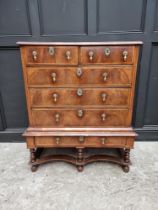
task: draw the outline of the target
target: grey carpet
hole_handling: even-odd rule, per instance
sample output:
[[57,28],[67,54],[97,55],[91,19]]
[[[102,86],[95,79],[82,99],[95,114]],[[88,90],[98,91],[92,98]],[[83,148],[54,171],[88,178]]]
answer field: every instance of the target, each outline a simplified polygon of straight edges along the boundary
[[137,142],[135,146],[135,150],[132,150],[131,155],[132,164],[130,172],[125,174],[119,166],[107,163],[94,163],[86,166],[82,173],[77,172],[76,168],[66,163],[53,163],[40,166],[37,172],[32,173],[28,164],[29,154],[25,144],[21,143],[0,143],[0,210],[65,210],[158,210],[158,142]]

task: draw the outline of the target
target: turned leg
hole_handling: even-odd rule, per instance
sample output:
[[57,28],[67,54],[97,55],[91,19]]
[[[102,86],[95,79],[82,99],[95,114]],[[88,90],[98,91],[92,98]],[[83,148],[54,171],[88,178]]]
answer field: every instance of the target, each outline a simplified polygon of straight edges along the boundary
[[44,148],[37,148],[36,151],[36,158],[40,158],[41,155],[44,150]]
[[30,149],[30,162],[33,163],[35,162],[35,149]]
[[36,160],[36,150],[34,149],[30,149],[30,157],[31,167],[31,171],[34,172],[37,170],[38,166],[39,165],[34,165],[34,164]]
[[124,152],[124,162],[128,165],[123,166],[123,171],[125,172],[129,172],[130,156],[130,149],[125,149]]
[[77,161],[78,165],[77,166],[78,171],[81,172],[83,171],[83,165],[84,157],[83,152],[83,148],[78,148],[80,149],[76,149],[78,150]]

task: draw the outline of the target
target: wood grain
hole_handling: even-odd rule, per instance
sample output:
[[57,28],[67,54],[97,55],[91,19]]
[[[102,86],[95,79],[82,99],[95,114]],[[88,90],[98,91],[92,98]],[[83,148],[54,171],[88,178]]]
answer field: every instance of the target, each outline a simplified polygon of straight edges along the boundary
[[[37,67],[31,68],[31,67],[27,69],[28,81],[28,85],[32,87],[42,86],[53,87],[58,87],[87,86],[92,87],[90,86],[99,87],[97,86],[104,87],[128,87],[132,85],[133,79],[133,67],[131,66],[119,66],[115,65],[117,66],[81,66],[79,68],[81,69],[82,73],[80,77],[77,76],[77,71],[78,67],[40,67],[36,68]],[[52,80],[52,73],[56,73],[56,80],[54,83]],[[104,73],[106,73],[107,77],[105,81],[104,80]]]
[[[86,126],[107,127],[105,126],[113,127],[117,126],[118,127],[125,126],[129,126],[130,125],[129,118],[130,113],[128,109],[98,109],[83,109],[83,117],[79,117],[78,114],[78,110],[82,109],[80,107],[77,109],[34,109],[32,110],[33,124],[34,127],[73,127],[82,126],[82,127]],[[57,123],[56,120],[56,114],[59,114],[59,120]],[[106,114],[104,122],[102,119],[102,114]]]
[[[122,47],[114,46],[109,46],[108,49],[110,50],[110,54],[107,56],[106,57],[104,50],[105,52],[106,47],[103,47],[92,46],[88,47],[81,47],[80,52],[80,63],[83,64],[120,64],[132,64],[133,62],[133,49],[135,49],[131,46],[120,46]],[[128,55],[127,54],[127,59],[125,62],[123,58],[123,52],[126,51],[127,51]],[[93,52],[93,56],[91,59],[93,60],[90,60],[90,56],[89,55],[90,52]]]
[[77,96],[78,88],[32,88],[30,89],[31,105],[33,107],[46,107],[77,106],[77,105],[84,106],[113,106],[118,108],[122,106],[127,108],[129,105],[130,93],[130,89],[118,88],[117,89],[113,88],[81,88],[79,89],[83,91],[81,96]]
[[[80,142],[80,138],[82,137],[60,137],[56,136],[58,137],[35,137],[35,143],[36,147],[92,147],[90,148],[95,147],[99,148],[103,147],[118,148],[126,147],[126,137],[85,137],[83,138],[83,142]],[[103,138],[105,138],[105,141],[103,145],[103,142]],[[59,138],[59,142],[58,140]]]
[[[26,62],[28,64],[36,65],[37,64],[49,64],[53,65],[54,64],[58,65],[62,64],[67,65],[78,64],[78,48],[76,47],[71,47],[73,46],[67,47],[69,46],[65,47],[60,46],[58,47],[54,47],[54,55],[50,55],[49,52],[49,46],[41,47],[37,46],[33,47],[29,46],[31,47],[27,47],[26,52],[27,59]],[[33,51],[36,51],[37,53],[37,58],[35,61],[33,58],[33,54],[32,56]],[[69,50],[70,54],[70,58],[68,60],[66,54]]]

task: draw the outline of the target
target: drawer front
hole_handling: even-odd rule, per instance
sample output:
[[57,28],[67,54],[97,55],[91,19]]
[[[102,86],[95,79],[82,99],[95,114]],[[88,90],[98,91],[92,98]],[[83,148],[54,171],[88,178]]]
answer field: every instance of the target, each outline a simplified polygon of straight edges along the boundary
[[84,109],[80,108],[78,109],[33,109],[31,115],[32,113],[32,126],[39,127],[63,127],[68,126],[66,127],[72,126],[70,127],[83,126],[94,126],[96,127],[101,126],[106,127],[125,126],[129,126],[130,124],[129,114],[130,114],[129,110],[125,109],[116,109],[118,110],[112,109]]
[[98,67],[73,67],[41,68],[28,68],[27,75],[28,73],[28,85],[31,86],[63,86],[68,86],[72,85],[75,86],[82,85],[111,86],[120,86],[131,85],[132,81],[132,76],[133,72],[132,67],[128,66],[117,67],[101,67],[97,66]]
[[68,137],[70,136],[64,137],[57,136],[55,137],[35,137],[35,145],[39,147],[41,146],[42,147],[111,147],[115,148],[124,147],[126,146],[126,137],[82,137],[84,136],[76,137]]
[[27,64],[53,64],[57,65],[66,64],[70,65],[73,64],[78,64],[78,48],[76,47],[64,47],[60,46],[56,47],[50,46],[45,46],[41,47],[31,46],[33,47],[28,47],[26,48]]
[[130,89],[128,88],[76,88],[31,88],[30,90],[31,102],[31,106],[34,107],[44,107],[65,106],[70,105],[74,106],[78,105],[85,106],[95,106],[99,105],[104,106],[126,106],[126,108],[129,104],[130,93]]
[[98,46],[94,47],[91,46],[87,47],[81,47],[80,52],[80,63],[85,64],[93,64],[91,63],[100,64],[105,64],[103,63],[110,64],[132,64],[133,62],[133,54],[134,48],[131,46],[111,46],[105,47],[107,46],[101,47]]

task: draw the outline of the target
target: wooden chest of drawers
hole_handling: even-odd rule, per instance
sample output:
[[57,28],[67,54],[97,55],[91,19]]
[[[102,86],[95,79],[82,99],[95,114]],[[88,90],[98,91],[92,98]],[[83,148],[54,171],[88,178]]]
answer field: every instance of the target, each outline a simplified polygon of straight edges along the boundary
[[[129,154],[130,150],[133,146],[136,134],[131,126],[134,93],[139,49],[140,42],[84,43],[34,43],[20,42],[21,53],[26,94],[29,119],[29,127],[24,134],[26,138],[27,146],[30,150],[31,154],[31,163],[32,171],[36,170],[38,165],[49,161],[58,160],[62,160],[76,165],[79,171],[82,171],[85,164],[95,161],[109,161],[120,164],[124,171],[128,172],[130,163]],[[50,156],[42,156],[42,150],[49,147],[62,148],[72,147],[76,149],[76,156],[56,155]],[[116,148],[120,150],[120,157],[109,156],[105,155],[86,156],[85,148]]]

